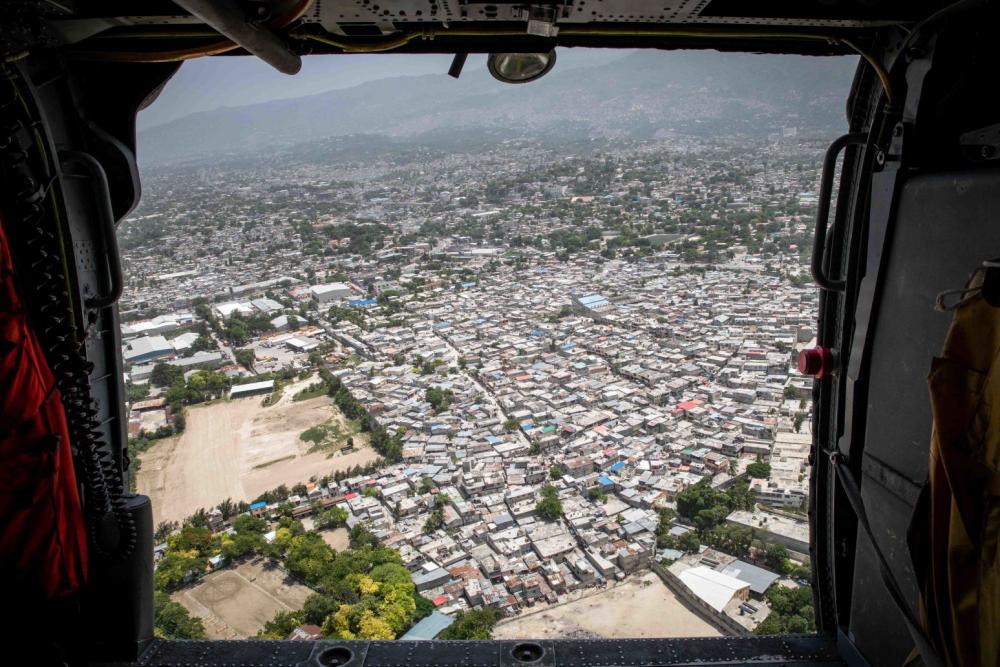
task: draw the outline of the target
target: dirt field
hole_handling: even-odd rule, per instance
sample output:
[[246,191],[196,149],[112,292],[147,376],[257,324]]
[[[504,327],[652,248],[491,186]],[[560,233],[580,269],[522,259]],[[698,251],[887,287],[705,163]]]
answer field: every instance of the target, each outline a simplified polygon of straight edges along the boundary
[[348,529],[344,528],[338,528],[333,530],[325,530],[319,531],[327,545],[339,552],[348,549],[350,545]]
[[366,445],[366,437],[355,437],[356,451],[347,454],[330,456],[324,452],[307,453],[310,444],[299,440],[299,436],[305,429],[332,419],[345,419],[327,396],[296,402],[290,400],[294,394],[315,380],[311,378],[286,387],[280,400],[275,405],[263,408],[260,396],[220,402],[207,406],[189,408],[186,413],[186,429],[180,436],[163,440],[141,455],[141,467],[137,482],[139,491],[151,496],[155,521],[182,520],[199,508],[207,509],[228,498],[248,501],[281,484],[291,485],[374,460],[378,455]]
[[253,637],[278,611],[298,610],[313,590],[289,579],[281,568],[267,569],[260,563],[246,562],[233,569],[225,569],[208,575],[193,587],[172,594],[172,599],[185,607],[193,614],[202,618],[208,639],[237,639]]
[[681,603],[654,573],[650,572],[640,577],[633,577],[621,585],[564,604],[532,608],[529,612],[498,623],[493,632],[493,639],[510,639],[533,638],[545,639],[578,638],[706,637],[723,635],[719,631]]

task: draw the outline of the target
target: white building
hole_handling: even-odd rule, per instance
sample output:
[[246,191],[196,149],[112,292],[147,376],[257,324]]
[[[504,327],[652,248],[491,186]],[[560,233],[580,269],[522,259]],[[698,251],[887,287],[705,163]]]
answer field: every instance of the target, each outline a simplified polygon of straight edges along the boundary
[[318,303],[323,304],[348,298],[353,294],[349,284],[337,282],[333,283],[311,286],[309,289],[312,296]]

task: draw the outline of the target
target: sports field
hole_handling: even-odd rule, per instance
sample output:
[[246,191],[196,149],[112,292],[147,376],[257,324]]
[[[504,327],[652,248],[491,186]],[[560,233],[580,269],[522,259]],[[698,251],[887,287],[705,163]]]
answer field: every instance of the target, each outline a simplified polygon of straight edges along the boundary
[[307,587],[291,580],[281,567],[265,568],[263,559],[240,564],[236,568],[222,570],[207,575],[195,585],[172,594],[172,599],[203,620],[208,639],[237,639],[253,637],[279,611],[298,610],[313,591]]

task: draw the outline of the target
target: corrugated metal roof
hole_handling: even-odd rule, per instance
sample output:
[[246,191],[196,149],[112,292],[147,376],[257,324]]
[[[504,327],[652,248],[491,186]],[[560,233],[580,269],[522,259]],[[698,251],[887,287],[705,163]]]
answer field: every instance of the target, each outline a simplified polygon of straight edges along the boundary
[[748,583],[754,593],[762,595],[781,576],[757,566],[740,560],[737,560],[720,570],[724,574]]
[[717,611],[721,612],[738,591],[750,585],[746,582],[715,571],[703,566],[699,566],[684,571],[679,574],[681,581],[696,595]]
[[273,390],[274,384],[274,380],[266,380],[268,381],[257,382],[233,386],[230,392],[231,397],[234,395],[238,396],[241,394],[264,390],[266,389]]

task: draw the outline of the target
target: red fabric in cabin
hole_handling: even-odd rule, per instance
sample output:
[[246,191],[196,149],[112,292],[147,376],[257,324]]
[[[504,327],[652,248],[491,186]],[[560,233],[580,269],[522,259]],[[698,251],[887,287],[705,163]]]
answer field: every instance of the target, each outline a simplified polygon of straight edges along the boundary
[[16,579],[13,583],[19,590],[36,591],[51,598],[60,597],[81,589],[85,581],[87,560],[87,541],[64,411],[55,381],[21,302],[9,245],[0,225],[0,570]]

